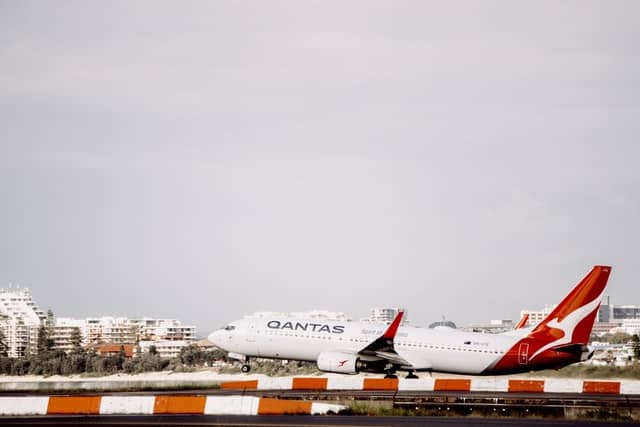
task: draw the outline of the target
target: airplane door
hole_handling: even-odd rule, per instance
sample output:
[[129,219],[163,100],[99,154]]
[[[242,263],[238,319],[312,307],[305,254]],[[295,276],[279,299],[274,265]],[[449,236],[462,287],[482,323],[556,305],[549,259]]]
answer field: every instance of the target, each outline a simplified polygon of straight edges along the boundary
[[252,349],[256,356],[260,355],[259,351],[258,340],[259,329],[257,327],[255,323],[251,323],[247,331],[246,338],[247,345]]
[[253,323],[249,325],[249,329],[247,333],[246,338],[247,342],[251,343],[255,343],[256,341],[256,325]]
[[518,360],[519,364],[523,365],[527,365],[528,363],[528,354],[529,344],[527,343],[521,343],[519,346],[518,356]]

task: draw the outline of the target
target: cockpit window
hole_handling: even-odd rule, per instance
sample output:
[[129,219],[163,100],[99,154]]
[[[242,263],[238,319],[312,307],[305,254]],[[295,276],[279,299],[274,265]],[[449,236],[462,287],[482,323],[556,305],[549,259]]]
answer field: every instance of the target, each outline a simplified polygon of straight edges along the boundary
[[235,326],[233,325],[228,325],[224,327],[224,330],[227,331],[231,331],[235,329]]

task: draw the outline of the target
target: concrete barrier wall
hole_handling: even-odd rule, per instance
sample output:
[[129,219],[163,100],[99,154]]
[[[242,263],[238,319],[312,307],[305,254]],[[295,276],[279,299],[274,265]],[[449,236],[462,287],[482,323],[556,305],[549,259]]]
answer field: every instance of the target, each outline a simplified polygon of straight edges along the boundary
[[639,394],[640,396],[640,381],[623,381],[621,382],[620,393],[623,394]]
[[206,403],[206,396],[194,396],[178,395],[174,396],[168,395],[155,396],[154,410],[154,414],[204,414],[204,411]]
[[48,401],[47,414],[54,414],[65,415],[76,414],[95,415],[100,414],[101,396],[50,396]]
[[93,380],[80,381],[76,380],[71,381],[67,380],[53,381],[48,380],[38,381],[4,381],[0,382],[0,391],[9,392],[20,392],[87,391],[110,391],[143,390],[179,389],[182,388],[200,388],[217,387],[221,381],[209,380],[196,381],[198,380],[187,381],[178,379],[174,380],[101,380],[97,379]]
[[253,396],[209,396],[206,403],[204,413],[208,415],[257,415],[260,398]]
[[121,414],[150,415],[154,413],[155,400],[155,396],[103,396],[101,400],[100,414],[112,414],[114,415]]
[[471,385],[471,379],[462,379],[456,378],[452,379],[444,378],[437,378],[434,383],[434,391],[470,391]]
[[329,390],[361,390],[363,385],[363,377],[355,376],[342,375],[340,376],[334,376],[328,377],[327,388]]
[[5,415],[46,415],[49,399],[47,396],[41,397],[22,396],[20,397],[0,397],[0,414]]
[[554,393],[581,393],[583,390],[583,380],[573,379],[546,379],[544,389],[545,392]]
[[161,395],[155,396],[53,396],[31,397],[27,396],[11,397],[0,397],[0,416],[53,415],[150,415],[155,414],[228,415],[307,414],[325,414],[331,411],[336,413],[347,407],[341,405],[298,400],[286,400],[248,396]]
[[294,377],[292,381],[292,390],[326,390],[328,386],[328,379],[319,377],[311,377],[307,378],[303,377]]
[[[194,395],[75,396],[0,396],[0,415],[43,415],[54,414],[77,415],[104,415],[121,414],[128,415],[177,414],[246,415],[269,414],[317,414],[340,411],[345,406],[318,402],[272,399],[253,396],[216,396]],[[491,377],[483,378],[450,378],[390,379],[356,376],[332,376],[328,377],[287,377],[225,382],[220,387],[228,390],[340,390],[434,391],[453,392],[483,391],[498,392],[624,394],[640,395],[640,381],[634,380],[613,381],[565,379],[534,379]]]
[[620,394],[620,382],[610,381],[583,381],[583,393],[613,394]]
[[488,377],[486,378],[480,378],[476,379],[474,378],[471,382],[471,391],[480,391],[499,392],[504,391],[508,389],[508,383],[509,379],[502,377],[498,378],[492,377]]
[[[230,390],[384,390],[417,391],[469,391],[510,392],[605,393],[640,394],[640,380],[619,380],[611,381],[549,378],[545,379],[537,379],[498,377],[423,377],[416,379],[401,378],[389,380],[378,377],[355,375],[328,375],[320,377],[250,377],[245,380],[221,381],[214,378],[206,380],[197,380],[181,378],[172,379],[134,380],[82,380],[4,381],[0,382],[0,391],[11,392],[83,392],[112,392],[134,390],[152,390],[219,387]],[[238,374],[236,378],[248,378]]]
[[508,392],[521,393],[544,393],[545,380],[514,379],[510,379],[508,382]]
[[262,387],[266,387],[271,390],[291,390],[293,385],[293,377],[267,377],[260,380]]
[[283,379],[262,379],[246,381],[223,382],[220,387],[224,389],[247,390],[352,390],[361,390],[370,391],[379,390],[396,391],[473,391],[543,393],[548,392],[564,393],[629,394],[640,394],[640,381],[634,380],[608,381],[596,380],[504,378],[500,377],[450,378],[387,379],[375,377],[349,376],[333,376],[328,378],[318,377],[298,377]]

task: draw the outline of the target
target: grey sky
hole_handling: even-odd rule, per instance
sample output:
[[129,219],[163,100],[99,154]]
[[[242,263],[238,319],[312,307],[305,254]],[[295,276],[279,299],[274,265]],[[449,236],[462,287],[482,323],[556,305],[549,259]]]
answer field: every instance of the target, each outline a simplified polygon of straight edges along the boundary
[[459,323],[517,317],[519,310],[556,302],[597,262],[615,266],[608,292],[616,303],[640,304],[640,145],[640,2],[400,2],[239,2],[37,2],[0,0],[0,221],[0,286],[17,283],[31,288],[38,303],[61,316],[113,315],[175,317],[198,326],[200,334],[255,310],[294,311],[317,308],[363,316],[373,306],[407,306],[411,321],[420,324],[445,316]]

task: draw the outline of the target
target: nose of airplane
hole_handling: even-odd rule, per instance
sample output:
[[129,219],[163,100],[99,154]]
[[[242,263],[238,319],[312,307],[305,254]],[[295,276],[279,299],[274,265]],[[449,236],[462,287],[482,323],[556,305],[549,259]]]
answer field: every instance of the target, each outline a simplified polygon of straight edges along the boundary
[[208,340],[215,345],[219,347],[221,346],[222,342],[223,335],[225,335],[225,331],[221,329],[213,332],[208,336]]

